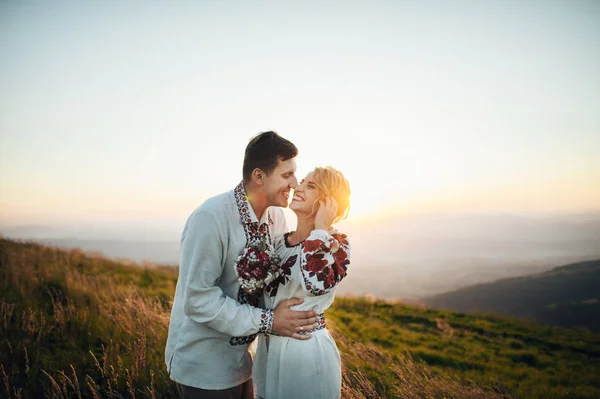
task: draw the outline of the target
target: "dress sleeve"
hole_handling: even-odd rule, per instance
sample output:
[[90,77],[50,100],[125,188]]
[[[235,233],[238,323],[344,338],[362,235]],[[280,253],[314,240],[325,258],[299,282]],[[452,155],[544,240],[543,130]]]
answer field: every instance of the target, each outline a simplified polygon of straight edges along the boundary
[[304,243],[301,255],[300,266],[305,290],[314,295],[323,295],[333,290],[342,279],[346,276],[347,268],[350,263],[350,245],[346,235],[334,230],[328,232],[324,230],[313,230],[310,235]]
[[210,213],[198,211],[190,217],[182,235],[181,250],[180,273],[179,278],[183,280],[181,287],[183,291],[183,308],[185,315],[195,322],[204,324],[222,333],[233,336],[243,336],[261,332],[270,332],[273,320],[273,311],[268,309],[261,309],[255,308],[248,304],[241,304],[236,300],[225,295],[218,285],[224,266],[223,244],[226,235],[217,219]]

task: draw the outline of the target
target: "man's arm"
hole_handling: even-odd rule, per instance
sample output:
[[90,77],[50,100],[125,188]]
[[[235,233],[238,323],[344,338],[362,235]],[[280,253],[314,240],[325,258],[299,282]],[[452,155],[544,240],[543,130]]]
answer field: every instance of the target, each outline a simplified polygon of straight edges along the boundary
[[213,214],[202,210],[198,210],[190,217],[183,233],[181,245],[180,278],[184,279],[183,289],[184,313],[192,320],[198,323],[204,324],[222,333],[232,336],[242,336],[260,332],[271,332],[273,327],[273,318],[277,317],[276,331],[285,335],[290,336],[291,331],[302,326],[313,324],[317,321],[311,322],[315,312],[296,312],[288,308],[287,311],[296,313],[289,317],[284,306],[275,310],[255,308],[247,304],[241,304],[236,300],[225,295],[218,285],[224,267],[233,267],[233,265],[225,265],[223,244],[226,233]]

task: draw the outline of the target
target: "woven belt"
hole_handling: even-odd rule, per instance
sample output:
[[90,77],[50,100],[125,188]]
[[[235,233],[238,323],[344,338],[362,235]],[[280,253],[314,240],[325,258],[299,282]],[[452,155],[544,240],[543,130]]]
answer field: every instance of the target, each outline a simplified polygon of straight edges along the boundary
[[[321,313],[317,316],[318,320],[318,326],[314,329],[307,331],[299,331],[298,334],[303,335],[307,335],[313,333],[326,327],[325,316],[324,318],[324,313]],[[268,335],[280,336],[280,335],[273,332],[272,332]]]

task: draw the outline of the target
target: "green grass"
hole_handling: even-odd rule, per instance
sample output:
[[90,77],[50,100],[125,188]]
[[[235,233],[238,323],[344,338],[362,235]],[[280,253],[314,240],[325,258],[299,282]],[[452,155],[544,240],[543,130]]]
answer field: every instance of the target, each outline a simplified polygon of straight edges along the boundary
[[[563,397],[590,398],[600,398],[600,335],[581,330],[550,327],[493,315],[470,315],[384,302],[371,302],[360,299],[338,298],[327,316],[334,322],[336,334],[356,342],[373,345],[380,351],[391,356],[410,356],[426,363],[430,370],[445,374],[458,379],[472,381],[480,385],[501,386],[517,397],[528,398],[559,398]],[[366,374],[372,380],[377,380],[378,374]]]
[[[177,269],[172,267],[141,268],[86,255],[79,251],[66,251],[33,244],[0,239],[0,398],[75,398],[82,397],[171,398],[177,396],[175,386],[168,378],[163,360],[171,303],[177,279]],[[343,398],[600,398],[600,335],[578,330],[554,328],[492,315],[455,313],[356,298],[338,298],[327,314],[327,322],[340,348],[343,366]]]

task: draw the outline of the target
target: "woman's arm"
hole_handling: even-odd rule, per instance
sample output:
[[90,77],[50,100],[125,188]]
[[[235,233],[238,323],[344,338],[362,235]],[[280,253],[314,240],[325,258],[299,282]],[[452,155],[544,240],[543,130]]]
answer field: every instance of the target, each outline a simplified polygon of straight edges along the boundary
[[300,266],[303,278],[304,289],[314,295],[323,295],[333,290],[346,275],[348,266],[350,263],[350,245],[346,235],[334,230],[327,231],[323,230],[313,230],[310,235],[304,243],[301,255]]

